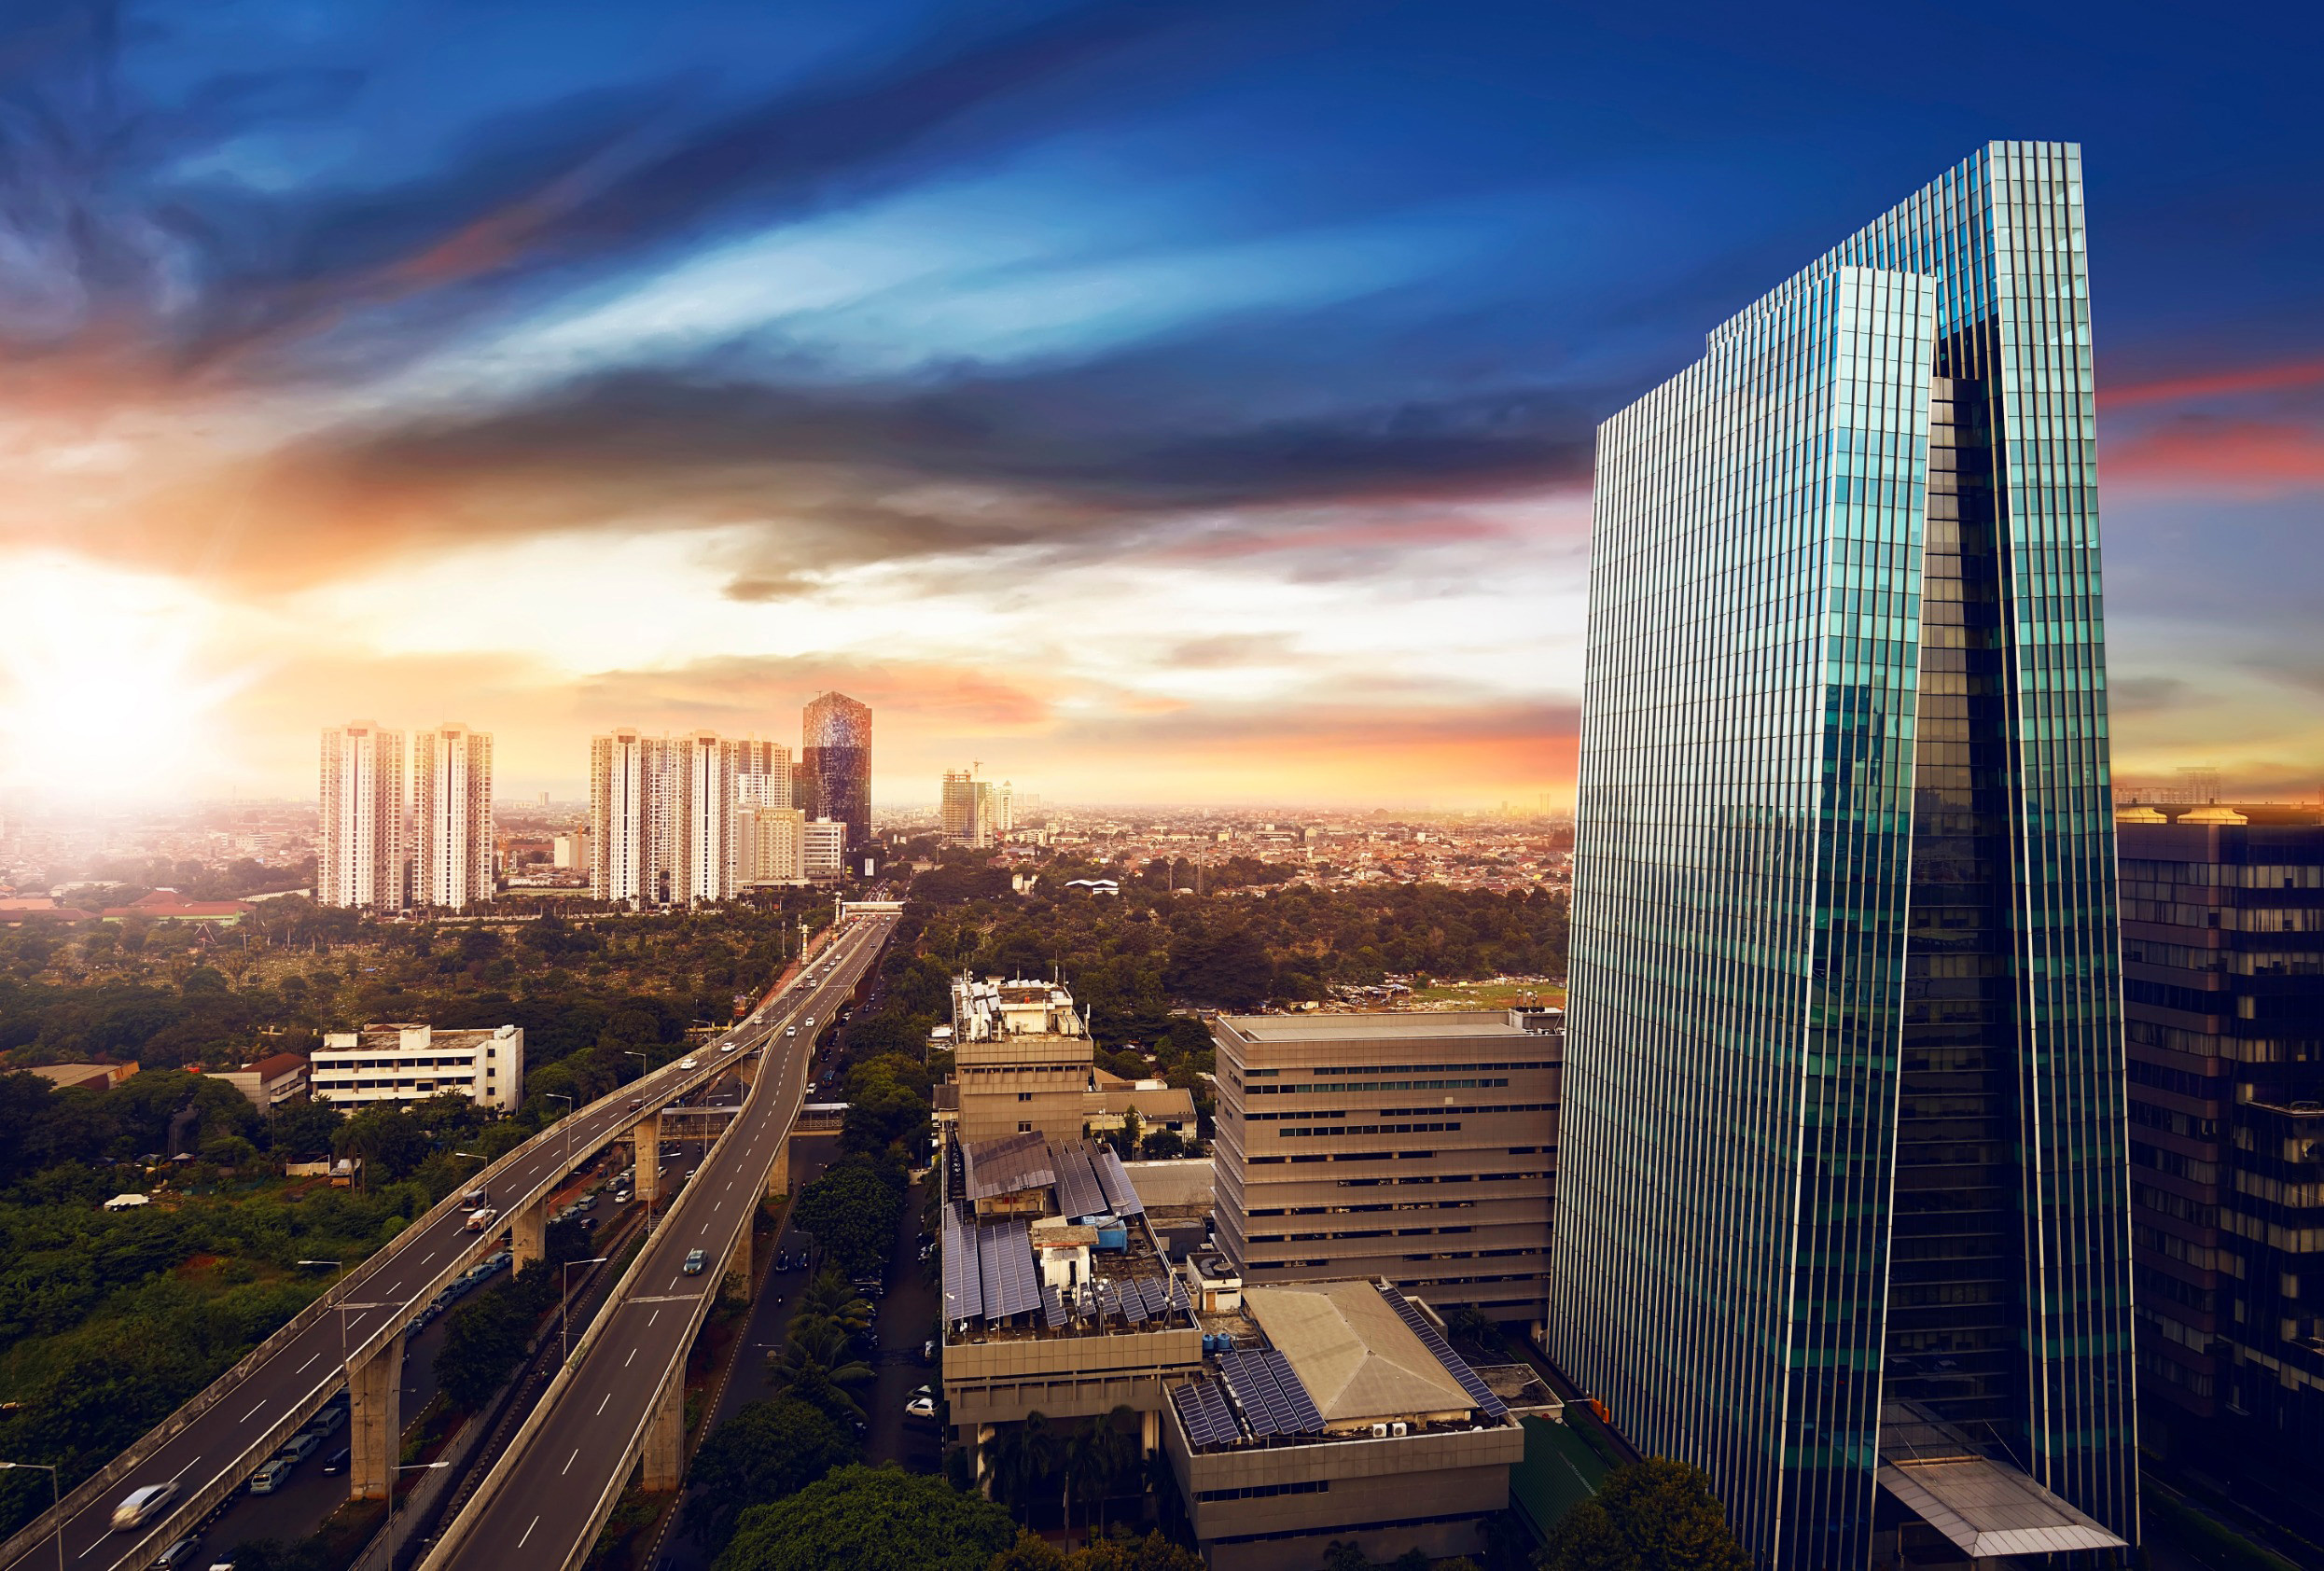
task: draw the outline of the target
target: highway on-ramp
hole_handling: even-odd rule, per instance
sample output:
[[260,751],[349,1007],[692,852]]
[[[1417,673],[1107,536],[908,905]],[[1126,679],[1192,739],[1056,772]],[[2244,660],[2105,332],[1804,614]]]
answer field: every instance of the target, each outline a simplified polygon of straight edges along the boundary
[[[801,1105],[814,1038],[878,955],[896,919],[863,917],[829,949],[805,998],[768,1011],[784,1035],[771,1035],[746,1105],[626,1277],[627,1297],[600,1313],[585,1342],[520,1438],[427,1558],[424,1571],[559,1571],[584,1559],[639,1454],[647,1426],[673,1377],[678,1379],[709,1296],[717,1294],[728,1249],[750,1223],[764,1192],[766,1175]],[[703,1249],[707,1262],[697,1275],[683,1270],[688,1254]]]

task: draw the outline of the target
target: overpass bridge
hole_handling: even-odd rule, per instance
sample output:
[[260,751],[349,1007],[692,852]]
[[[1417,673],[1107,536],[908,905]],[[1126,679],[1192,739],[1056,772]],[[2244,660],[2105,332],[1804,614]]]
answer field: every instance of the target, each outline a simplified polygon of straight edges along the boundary
[[[61,1560],[73,1571],[146,1571],[159,1554],[228,1497],[344,1385],[350,1394],[350,1495],[356,1498],[384,1498],[392,1484],[400,1438],[399,1378],[406,1325],[450,1282],[495,1247],[505,1225],[518,1272],[543,1255],[548,1199],[568,1175],[619,1139],[634,1139],[640,1198],[658,1192],[663,1110],[777,1044],[790,1045],[803,1064],[814,1036],[786,1036],[806,1002],[831,993],[830,967],[842,953],[860,969],[866,952],[875,953],[889,924],[858,922],[828,934],[797,976],[720,1038],[578,1110],[489,1164],[469,1183],[422,1216],[162,1423],[0,1545],[0,1571],[47,1571]],[[115,1506],[132,1490],[162,1482],[176,1486],[168,1506],[137,1527],[116,1532],[110,1521]],[[471,1232],[462,1196],[480,1187],[498,1214],[492,1226]]]
[[[809,1015],[824,1022],[862,980],[894,928],[893,915],[856,919],[817,970],[814,991],[783,1006],[781,1036],[768,1036],[745,1096],[660,1228],[629,1269],[524,1425],[458,1516],[441,1531],[421,1571],[560,1571],[585,1562],[633,1469],[641,1466],[647,1491],[675,1490],[685,1470],[685,1370],[688,1355],[725,1278],[750,1286],[752,1223],[762,1197],[788,1188],[788,1141],[800,1126],[814,1031],[790,1035],[789,1022]],[[684,1266],[695,1249],[705,1256],[702,1270],[689,1273]]]

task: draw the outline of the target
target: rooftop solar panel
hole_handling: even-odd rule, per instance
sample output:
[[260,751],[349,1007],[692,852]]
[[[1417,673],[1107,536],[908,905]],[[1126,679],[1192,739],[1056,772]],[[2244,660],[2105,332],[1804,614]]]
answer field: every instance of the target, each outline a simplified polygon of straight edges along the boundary
[[1218,1355],[1218,1365],[1245,1421],[1254,1438],[1264,1438],[1280,1432],[1281,1426],[1266,1392],[1242,1355],[1231,1350]]
[[1087,1148],[1078,1142],[1052,1147],[1051,1161],[1056,1174],[1057,1199],[1061,1216],[1077,1220],[1104,1214],[1110,1208]]
[[1132,1325],[1143,1324],[1148,1317],[1148,1309],[1139,1283],[1134,1279],[1116,1284],[1125,1318]]
[[1222,1387],[1216,1379],[1204,1378],[1199,1384],[1199,1399],[1211,1419],[1213,1430],[1218,1436],[1221,1444],[1234,1443],[1242,1439],[1242,1431],[1226,1401]]
[[1019,1218],[987,1226],[994,1244],[994,1257],[999,1284],[996,1295],[990,1282],[987,1286],[987,1315],[995,1317],[1007,1317],[1041,1309],[1039,1274],[1033,1259],[1026,1223]]
[[1395,1288],[1384,1286],[1378,1289],[1407,1325],[1476,1403],[1480,1411],[1496,1419],[1508,1416],[1507,1406],[1449,1344],[1424,1314]]
[[1284,1405],[1287,1421],[1292,1432],[1302,1434],[1320,1434],[1325,1429],[1321,1415],[1297,1372],[1282,1351],[1270,1349],[1260,1356],[1275,1383]]
[[1041,1289],[1041,1303],[1045,1325],[1051,1330],[1063,1329],[1066,1317],[1064,1304],[1055,1288],[1044,1284]]
[[1190,1302],[1182,1281],[1174,1274],[1169,1284],[1169,1304],[1175,1309],[1191,1317]]
[[1144,1210],[1143,1203],[1129,1177],[1118,1154],[1107,1147],[1096,1152],[1096,1176],[1112,1208],[1121,1216],[1140,1215]]
[[1103,1318],[1109,1317],[1119,1312],[1119,1301],[1110,1280],[1101,1279],[1094,1286],[1098,1317]]
[[953,1322],[982,1315],[981,1272],[973,1244],[974,1233],[963,1228],[956,1211],[947,1206],[942,1217],[943,1281],[946,1318]]
[[1196,1387],[1190,1383],[1172,1387],[1171,1397],[1190,1443],[1199,1450],[1217,1442],[1208,1415],[1202,1406]]

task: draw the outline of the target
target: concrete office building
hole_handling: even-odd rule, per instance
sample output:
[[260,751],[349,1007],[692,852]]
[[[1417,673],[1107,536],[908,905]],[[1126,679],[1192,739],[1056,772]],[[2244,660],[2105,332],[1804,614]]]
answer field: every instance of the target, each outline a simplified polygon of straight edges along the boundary
[[2317,813],[2204,807],[2165,813],[2135,808],[2117,814],[2130,1111],[2132,1215],[2144,1444],[2223,1481],[2261,1512],[2324,1537],[2324,827]]
[[1493,1319],[1540,1328],[1545,1316],[1557,1152],[1563,1025],[1555,1011],[1440,1013],[1326,1013],[1218,1017],[1211,1027],[1216,1050],[1217,1236],[1247,1282],[1261,1286],[1358,1276],[1385,1278],[1443,1311],[1470,1304]]
[[457,911],[490,901],[494,894],[493,737],[453,722],[417,734],[413,749],[412,835],[414,874],[413,903],[420,908]]
[[838,692],[820,694],[802,709],[801,780],[806,793],[793,803],[808,812],[811,819],[830,819],[847,827],[843,849],[870,844],[872,714],[869,706]]
[[846,874],[850,829],[845,822],[825,818],[805,821],[802,829],[802,858],[805,876],[810,879],[838,879]]
[[942,777],[940,791],[940,819],[942,835],[947,843],[976,848],[991,847],[997,838],[996,806],[992,783],[977,779],[972,771],[948,771]]
[[269,1055],[231,1071],[207,1071],[208,1077],[233,1085],[262,1113],[309,1092],[310,1060],[300,1054],[285,1052]]
[[986,1476],[987,1447],[999,1430],[1040,1411],[1052,1425],[1103,1415],[1125,1404],[1141,1415],[1140,1443],[1147,1454],[1160,1448],[1165,1380],[1195,1374],[1203,1358],[1203,1333],[1145,1216],[1143,1204],[1113,1153],[1078,1142],[1050,1142],[1035,1132],[965,1145],[949,1143],[941,1160],[942,1387],[955,1440],[970,1452],[979,1479]]
[[745,805],[736,810],[737,886],[741,888],[775,887],[805,883],[806,818],[797,808]]
[[1710,332],[1705,357],[1599,429],[1573,883],[1570,992],[1550,1350],[1637,1447],[1703,1467],[1746,1549],[1773,1569],[1949,1564],[2039,1550],[2121,1562],[2138,1528],[2126,1122],[2080,156],[2070,144],[1994,142]]
[[1345,1279],[1245,1289],[1237,1301],[1218,1294],[1196,1313],[1211,1348],[1194,1377],[1171,1381],[1164,1416],[1165,1453],[1211,1571],[1259,1571],[1317,1564],[1330,1541],[1353,1542],[1373,1564],[1384,1564],[1416,1550],[1433,1560],[1483,1551],[1482,1522],[1508,1505],[1510,1469],[1526,1451],[1521,1416],[1560,1417],[1562,1406],[1535,1382],[1503,1397],[1452,1349],[1429,1309],[1385,1283]]
[[462,1094],[480,1105],[508,1113],[522,1106],[523,1095],[524,1048],[522,1028],[508,1024],[495,1029],[438,1031],[426,1024],[368,1023],[356,1032],[326,1034],[323,1048],[309,1057],[308,1077],[312,1098],[343,1107],[417,1101],[442,1094]]
[[365,720],[322,730],[316,900],[322,905],[393,913],[404,910],[411,897],[404,734]]
[[1080,1139],[1086,1133],[1120,1129],[1134,1114],[1144,1130],[1168,1130],[1190,1140],[1198,1133],[1191,1091],[1151,1079],[1129,1080],[1096,1067],[1094,1044],[1067,988],[1060,984],[1022,980],[975,979],[964,974],[952,984],[953,1022],[947,1043],[953,1054],[953,1078],[936,1090],[936,1122],[965,1143],[978,1143],[1010,1134],[1034,1133],[1056,1142]]

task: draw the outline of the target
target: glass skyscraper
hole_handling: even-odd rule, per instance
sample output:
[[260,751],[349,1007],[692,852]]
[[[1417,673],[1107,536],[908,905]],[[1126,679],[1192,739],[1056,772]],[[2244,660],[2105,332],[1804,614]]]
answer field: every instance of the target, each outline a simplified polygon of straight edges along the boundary
[[806,799],[800,803],[811,818],[828,818],[847,825],[847,845],[852,848],[869,844],[870,831],[871,711],[868,705],[839,692],[827,692],[811,701],[802,710],[802,782]]
[[1639,1447],[1705,1467],[1760,1563],[1789,1569],[2080,1549],[2104,1559],[2137,1534],[2124,1086],[2080,160],[2073,144],[1994,142],[1711,332],[1704,358],[1606,423],[1598,442],[1551,1339],[1562,1364]]

